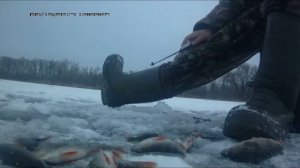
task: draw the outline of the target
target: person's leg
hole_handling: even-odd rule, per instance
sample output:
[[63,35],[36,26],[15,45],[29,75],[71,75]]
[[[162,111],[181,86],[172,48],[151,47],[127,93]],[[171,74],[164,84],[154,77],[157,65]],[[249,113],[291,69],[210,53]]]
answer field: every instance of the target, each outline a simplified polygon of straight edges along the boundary
[[266,137],[279,140],[283,140],[289,131],[289,126],[293,121],[294,115],[293,113],[295,109],[300,88],[300,17],[286,13],[273,13],[269,14],[267,20],[268,20],[265,37],[260,66],[256,77],[252,95],[245,105],[234,107],[229,113],[225,120],[223,132],[225,136],[240,140],[248,139],[252,137]]
[[184,91],[200,86],[213,80],[228,72],[244,62],[259,51],[262,44],[262,40],[264,27],[261,23],[263,19],[259,12],[259,6],[249,10],[250,15],[247,12],[238,20],[229,25],[215,34],[209,41],[198,48],[194,48],[186,53],[182,53],[179,58],[172,62],[164,64],[160,66],[129,74],[123,73],[123,58],[116,54],[108,57],[105,61],[103,67],[104,86],[101,90],[102,100],[103,104],[113,107],[117,107],[125,104],[149,102],[172,97]]

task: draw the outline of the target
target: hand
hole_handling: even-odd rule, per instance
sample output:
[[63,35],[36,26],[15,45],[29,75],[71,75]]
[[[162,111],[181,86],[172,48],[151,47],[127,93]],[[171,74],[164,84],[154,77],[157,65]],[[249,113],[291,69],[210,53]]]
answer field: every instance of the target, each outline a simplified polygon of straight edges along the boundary
[[191,42],[192,47],[193,46],[197,46],[206,41],[212,36],[212,31],[208,29],[202,29],[204,30],[200,30],[192,32],[192,33],[185,37],[185,39],[183,41],[181,46],[182,46],[188,42],[188,41]]

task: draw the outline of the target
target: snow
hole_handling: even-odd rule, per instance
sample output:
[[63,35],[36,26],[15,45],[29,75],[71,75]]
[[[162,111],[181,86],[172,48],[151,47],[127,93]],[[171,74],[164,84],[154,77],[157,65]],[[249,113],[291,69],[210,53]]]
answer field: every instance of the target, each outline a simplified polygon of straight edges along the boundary
[[[127,136],[148,132],[159,133],[174,139],[186,136],[189,132],[197,130],[205,135],[222,138],[218,141],[211,141],[204,139],[197,140],[191,151],[184,158],[176,156],[169,156],[154,154],[137,155],[129,154],[126,159],[131,160],[152,161],[157,162],[159,167],[272,167],[276,168],[287,167],[298,167],[300,164],[300,136],[296,134],[291,134],[289,139],[285,142],[285,149],[284,154],[272,158],[258,165],[233,162],[222,157],[220,153],[222,150],[231,146],[237,142],[222,136],[222,127],[228,111],[233,107],[243,102],[233,102],[206,100],[183,98],[178,97],[150,103],[136,104],[128,105],[117,108],[112,108],[102,105],[100,91],[96,90],[57,86],[4,80],[0,80],[0,143],[13,143],[14,138],[23,137],[38,137],[52,135],[51,143],[83,143],[88,144],[97,143],[121,147],[128,151],[134,144],[125,140]],[[76,167],[86,167],[90,159],[75,162],[65,167],[71,168]],[[199,117],[206,120],[201,120],[197,125],[192,117]]]

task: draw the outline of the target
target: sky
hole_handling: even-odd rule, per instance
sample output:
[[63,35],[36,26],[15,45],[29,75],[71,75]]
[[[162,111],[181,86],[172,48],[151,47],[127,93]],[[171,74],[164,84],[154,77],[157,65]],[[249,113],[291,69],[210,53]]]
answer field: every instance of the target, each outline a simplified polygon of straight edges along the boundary
[[[149,68],[151,62],[156,61],[178,50],[184,37],[190,33],[195,23],[209,13],[218,2],[214,0],[200,1],[0,1],[0,56],[50,59],[59,60],[67,59],[76,61],[82,66],[94,66],[102,67],[104,61],[107,56],[111,54],[119,54],[124,57],[125,64],[123,69],[136,71]],[[35,16],[30,16],[30,13],[76,13],[76,16]],[[109,13],[109,15],[103,16],[79,16],[79,13]],[[258,64],[258,58],[257,56],[250,60],[250,64]]]

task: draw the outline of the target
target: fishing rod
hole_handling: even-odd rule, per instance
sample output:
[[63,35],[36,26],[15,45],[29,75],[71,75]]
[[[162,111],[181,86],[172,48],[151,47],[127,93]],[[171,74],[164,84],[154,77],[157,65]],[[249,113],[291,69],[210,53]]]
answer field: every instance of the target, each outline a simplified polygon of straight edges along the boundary
[[174,53],[159,60],[155,62],[151,62],[151,64],[149,65],[153,66],[160,62],[161,62],[177,54],[190,48],[193,46],[191,42],[189,41],[188,41],[179,49],[181,50],[177,51]]

